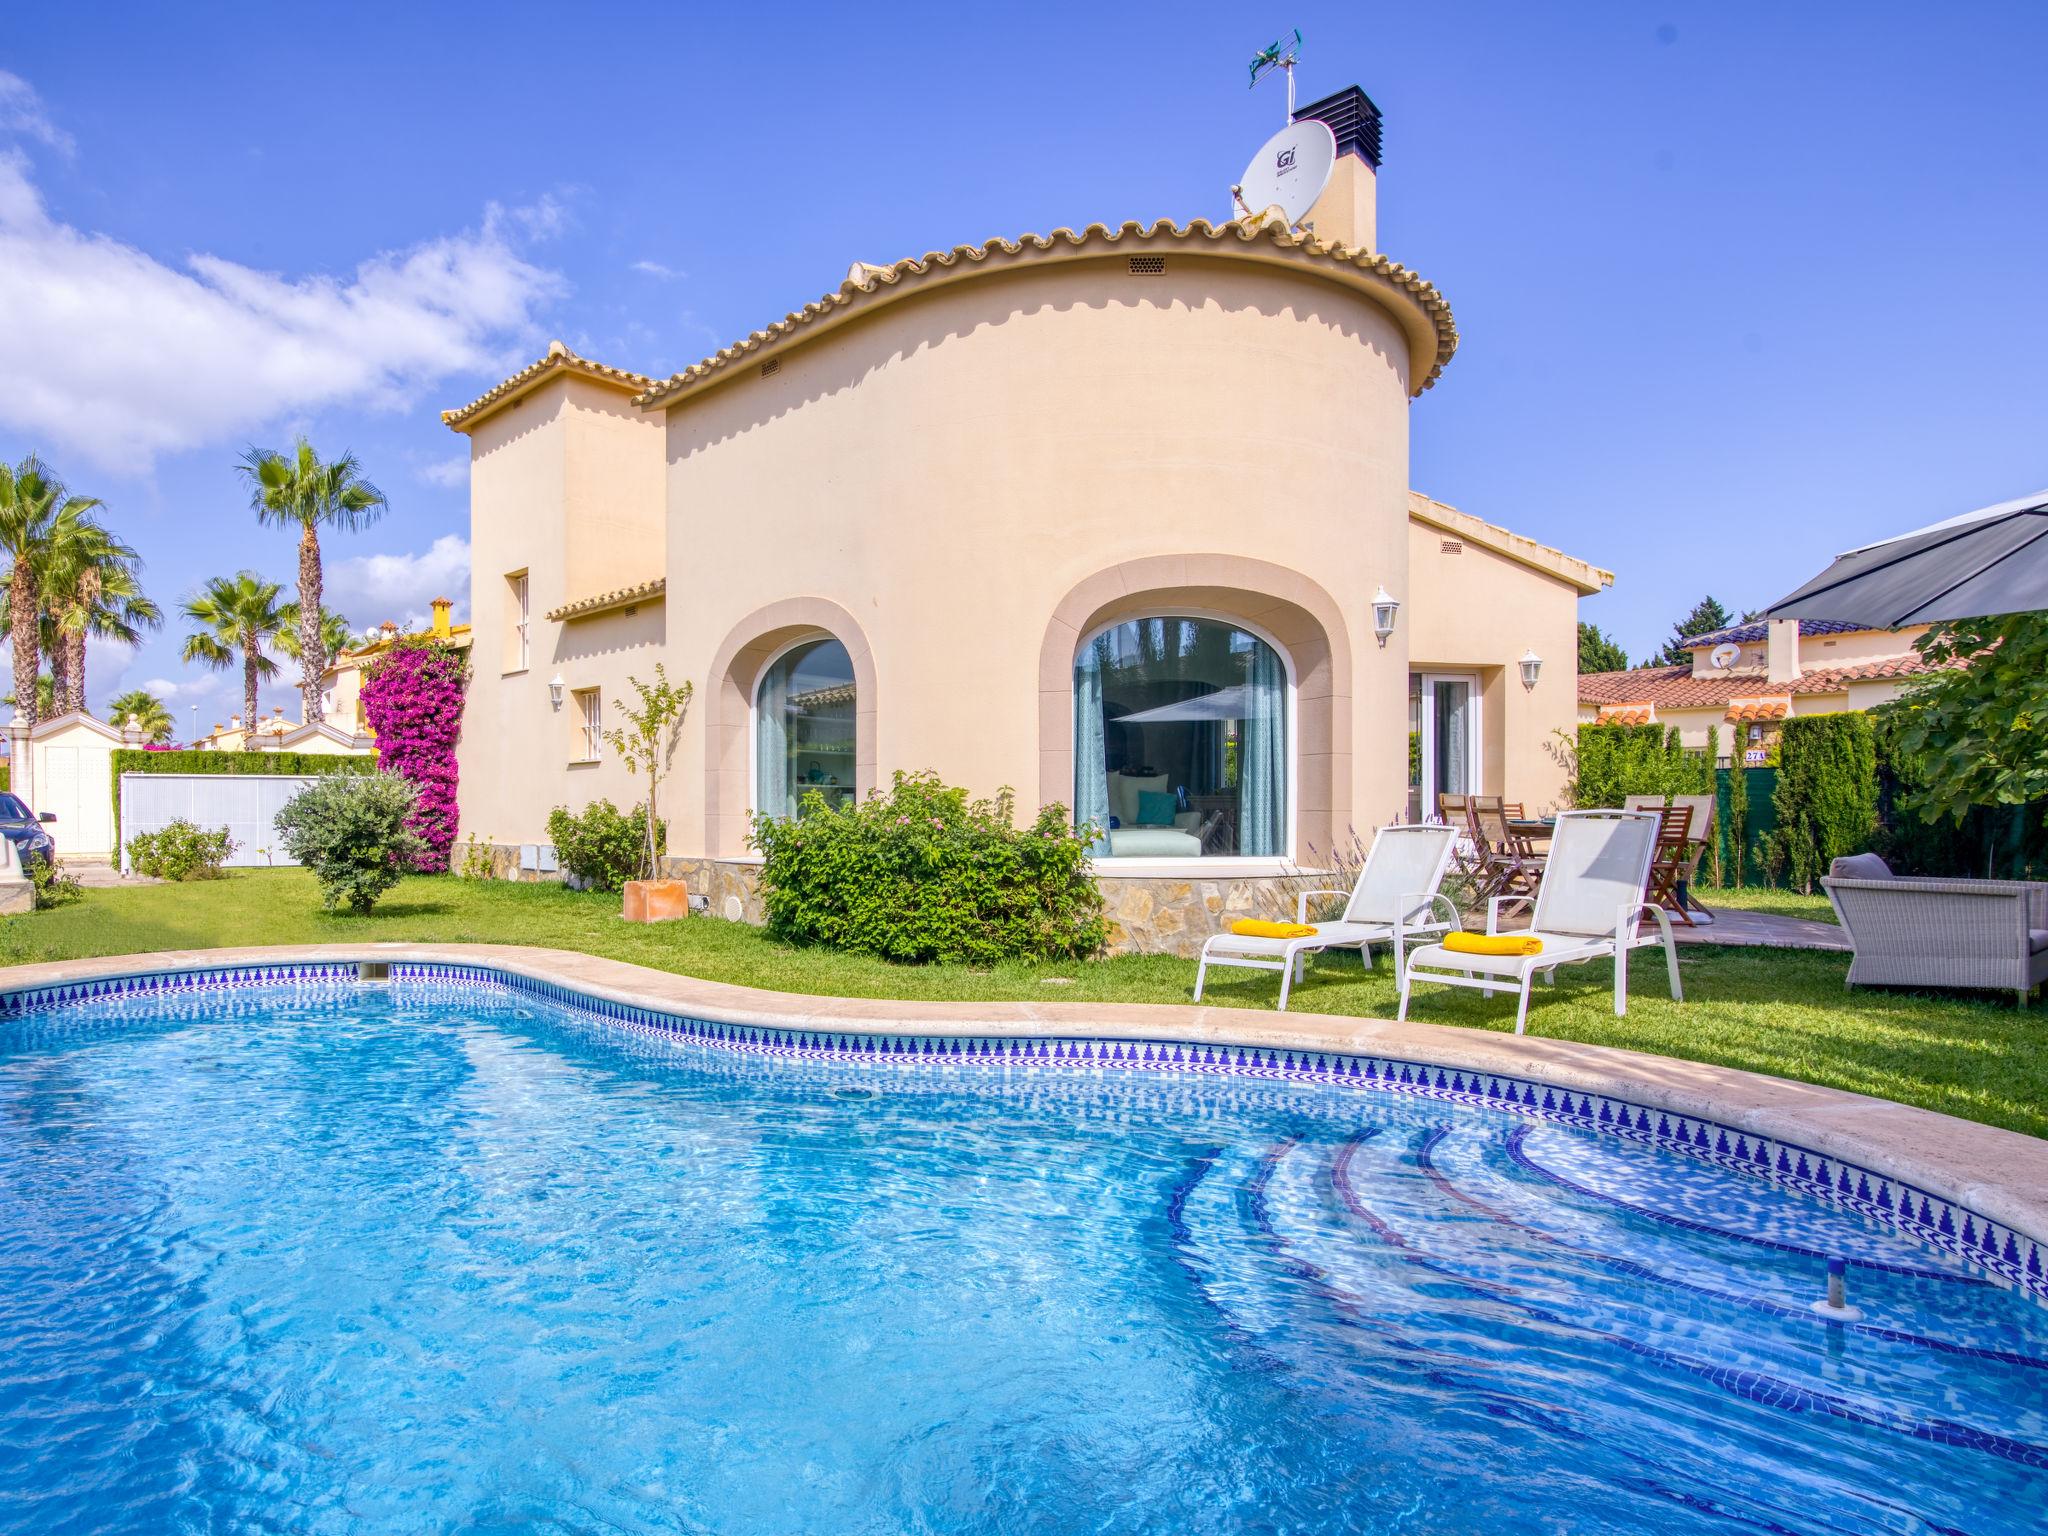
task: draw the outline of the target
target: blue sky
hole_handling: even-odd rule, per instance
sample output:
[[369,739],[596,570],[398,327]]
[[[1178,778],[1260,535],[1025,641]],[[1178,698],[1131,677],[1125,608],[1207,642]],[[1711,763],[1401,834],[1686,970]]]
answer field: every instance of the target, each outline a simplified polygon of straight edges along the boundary
[[[559,337],[604,361],[665,374],[834,287],[849,263],[1102,219],[1221,216],[1230,182],[1281,115],[1278,84],[1246,90],[1244,60],[1283,25],[1304,30],[1303,100],[1358,82],[1387,114],[1380,243],[1447,293],[1465,342],[1413,416],[1417,488],[1617,570],[1617,586],[1582,610],[1642,656],[1704,591],[1740,610],[1782,595],[1842,548],[2048,484],[2048,154],[2037,101],[2048,5],[1487,4],[1102,7],[650,7],[607,13],[511,1],[493,4],[13,7],[0,36],[0,454],[43,453],[144,552],[149,589],[170,609],[208,576],[246,565],[288,579],[289,537],[255,527],[231,467],[241,449],[307,432],[325,453],[354,448],[393,502],[387,521],[329,546],[330,589],[357,625],[420,614],[437,589],[464,597],[464,446],[436,418]],[[223,718],[238,688],[179,665],[176,622],[137,655],[96,654],[92,694],[163,680],[181,720]]]

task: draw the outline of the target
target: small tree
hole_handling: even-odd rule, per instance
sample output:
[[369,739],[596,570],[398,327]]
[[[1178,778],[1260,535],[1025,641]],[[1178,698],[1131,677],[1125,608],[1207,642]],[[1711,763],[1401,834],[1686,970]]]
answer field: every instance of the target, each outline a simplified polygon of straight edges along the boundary
[[1929,824],[1945,818],[1959,827],[1974,806],[2020,806],[2048,796],[2048,621],[2048,613],[2034,612],[1956,622],[1936,627],[1915,643],[1926,662],[1939,670],[1919,680],[1886,709],[1897,714],[1900,753],[1916,761],[1919,772],[1903,803]]
[[1578,671],[1582,674],[1629,670],[1628,655],[1620,644],[1602,632],[1596,625],[1580,620],[1578,624]]
[[1688,663],[1692,655],[1686,644],[1693,638],[1732,626],[1737,621],[1718,600],[1709,595],[1702,598],[1685,618],[1674,627],[1673,633],[1661,651],[1648,660],[1647,665],[1676,665]]
[[659,780],[674,752],[680,726],[693,695],[693,685],[686,680],[674,685],[667,680],[663,664],[657,661],[652,685],[629,675],[628,681],[640,699],[638,709],[622,701],[617,704],[627,726],[606,732],[605,741],[621,757],[630,773],[645,773],[650,781],[644,809],[641,878],[657,878],[664,838],[658,834],[657,792]]
[[1732,885],[1739,890],[1745,883],[1745,864],[1748,852],[1748,822],[1749,816],[1748,769],[1736,756],[1731,756],[1729,804],[1726,822],[1726,833],[1729,849],[1728,868]]
[[358,915],[367,915],[381,896],[411,870],[426,844],[411,824],[419,792],[413,783],[391,772],[364,776],[337,774],[321,778],[297,794],[278,814],[274,823],[288,853],[315,873],[328,911],[344,901]]

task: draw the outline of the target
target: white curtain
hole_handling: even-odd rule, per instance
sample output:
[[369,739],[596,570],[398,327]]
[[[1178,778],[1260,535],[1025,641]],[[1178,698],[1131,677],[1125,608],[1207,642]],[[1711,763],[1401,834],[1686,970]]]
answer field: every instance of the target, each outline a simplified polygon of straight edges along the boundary
[[1285,674],[1278,655],[1264,643],[1254,643],[1249,654],[1241,748],[1238,852],[1250,856],[1277,856],[1286,852],[1286,789],[1287,763]]
[[755,811],[779,818],[790,818],[796,813],[789,735],[789,688],[792,668],[786,659],[771,667],[759,686],[756,703],[756,762]]
[[1108,634],[1097,637],[1079,658],[1075,670],[1075,754],[1074,818],[1077,828],[1093,821],[1103,834],[1095,846],[1096,853],[1106,853],[1109,813],[1104,736],[1103,673],[1111,658]]

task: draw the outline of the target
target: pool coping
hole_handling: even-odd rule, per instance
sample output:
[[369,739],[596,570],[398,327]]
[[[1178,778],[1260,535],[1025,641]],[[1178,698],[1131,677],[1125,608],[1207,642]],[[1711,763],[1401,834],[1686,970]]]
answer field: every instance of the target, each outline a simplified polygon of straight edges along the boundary
[[[1697,1150],[1679,1127],[1684,1150],[1835,1199],[1877,1217],[1877,1208],[1854,1193],[1850,1172],[1890,1181],[1955,1207],[1907,1220],[1921,1235],[2048,1301],[2048,1140],[1866,1095],[1740,1070],[1605,1046],[1415,1022],[1187,1005],[1056,1002],[925,1002],[788,994],[693,978],[591,955],[535,947],[482,944],[372,943],[181,950],[0,968],[0,1011],[18,1011],[21,995],[118,980],[302,965],[379,963],[493,972],[656,1019],[609,1015],[660,1029],[688,1022],[696,1039],[786,1054],[845,1054],[824,1041],[795,1046],[810,1031],[880,1039],[1129,1042],[1233,1051],[1262,1075],[1329,1075],[1328,1056],[1372,1063],[1417,1065],[1438,1071],[1434,1082],[1386,1073],[1383,1086],[1482,1104],[1498,1100],[1502,1083],[1534,1084],[1564,1093],[1564,1110],[1530,1100],[1526,1112],[1608,1128],[1615,1107],[1641,1107],[1696,1122]],[[1787,1150],[1836,1163],[1808,1174],[1804,1155],[1792,1177]],[[1632,1130],[1624,1112],[1621,1134],[1668,1142],[1667,1128]],[[1710,1145],[1707,1126],[1739,1133],[1735,1147]],[[1064,1058],[1086,1067],[1111,1065],[1091,1051]],[[2007,1259],[1999,1262],[1990,1223],[2005,1229]],[[1773,1175],[1765,1160],[1767,1142],[1785,1176]],[[1979,1253],[1969,1217],[1986,1224]],[[1891,1219],[1891,1192],[1880,1187],[1885,1219]],[[1743,1137],[1756,1140],[1756,1168]]]

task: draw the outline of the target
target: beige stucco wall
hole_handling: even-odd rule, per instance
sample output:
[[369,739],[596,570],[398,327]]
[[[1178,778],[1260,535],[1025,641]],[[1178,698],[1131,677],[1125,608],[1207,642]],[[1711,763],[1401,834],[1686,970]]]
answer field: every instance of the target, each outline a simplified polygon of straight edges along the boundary
[[[646,790],[611,756],[595,765],[572,761],[573,689],[599,688],[607,727],[620,723],[614,705],[631,673],[650,677],[664,634],[661,602],[568,624],[549,623],[544,613],[591,590],[571,590],[568,551],[599,543],[611,545],[602,562],[577,567],[614,587],[658,574],[657,552],[615,536],[597,537],[585,532],[611,518],[645,522],[659,517],[659,504],[619,515],[607,500],[637,482],[629,470],[612,477],[589,470],[608,453],[630,454],[636,446],[653,459],[657,474],[637,476],[641,499],[658,498],[660,430],[644,421],[622,425],[623,393],[576,377],[561,375],[478,425],[472,435],[471,615],[473,675],[458,754],[462,835],[503,843],[544,842],[546,816],[555,804],[577,807],[602,796],[628,806]],[[531,623],[530,664],[523,670],[511,667],[507,639],[512,623],[506,574],[524,568],[529,572]],[[547,682],[559,675],[566,685],[562,706],[552,705]]]
[[[1573,717],[1576,593],[1569,583],[1469,545],[1458,572],[1413,574],[1407,479],[1410,355],[1404,329],[1374,299],[1297,267],[1171,253],[1164,276],[1132,276],[1123,255],[978,273],[907,296],[781,352],[772,377],[747,362],[660,414],[659,480],[649,483],[623,391],[562,374],[473,426],[472,595],[475,671],[461,748],[463,832],[498,844],[543,840],[547,808],[606,795],[627,804],[645,787],[611,761],[590,768],[567,761],[574,705],[550,706],[547,679],[603,690],[607,704],[659,658],[698,691],[669,770],[672,855],[740,855],[751,782],[753,685],[769,660],[792,641],[829,632],[848,642],[860,687],[858,782],[884,782],[893,769],[931,768],[981,794],[1012,785],[1026,816],[1045,799],[1072,800],[1072,655],[1097,626],[1147,612],[1212,614],[1267,634],[1290,659],[1296,686],[1296,856],[1394,817],[1406,803],[1406,692],[1411,659],[1484,673],[1489,784],[1541,806],[1555,801],[1558,771],[1542,744]],[[550,607],[661,574],[666,600],[565,625],[543,619]],[[524,674],[503,668],[507,571],[529,569],[534,648]],[[1381,584],[1403,599],[1400,624],[1384,648],[1372,636],[1370,598]],[[1513,664],[1532,645],[1548,662],[1537,690],[1524,692]],[[606,573],[575,563],[585,545],[605,545]],[[665,537],[640,535],[653,504]]]
[[[669,417],[669,597],[673,654],[695,674],[745,615],[791,596],[823,598],[852,615],[872,652],[881,705],[873,716],[877,770],[929,767],[982,793],[1010,783],[1028,808],[1041,799],[1040,752],[1068,718],[1070,677],[1041,677],[1047,623],[1069,593],[1091,578],[1146,557],[1251,557],[1312,578],[1345,614],[1365,613],[1376,583],[1405,589],[1408,353],[1400,329],[1372,300],[1292,271],[1173,255],[1163,277],[1131,277],[1121,257],[993,276],[914,297],[788,353],[773,378],[748,368],[735,382],[685,400]],[[1405,706],[1405,648],[1375,646],[1354,624],[1345,659],[1357,711],[1396,720]],[[1354,761],[1323,815],[1396,803],[1405,769],[1398,743]],[[675,830],[679,850],[734,853],[731,825],[708,828],[687,808]],[[703,736],[686,732],[682,773],[704,774]],[[1214,608],[1265,608],[1257,593],[1241,604],[1210,591]]]
[[[1477,672],[1482,680],[1481,791],[1523,803],[1530,811],[1559,805],[1567,776],[1556,754],[1558,730],[1570,731],[1576,720],[1577,610],[1579,587],[1418,520],[1410,523],[1409,593],[1399,621],[1407,630],[1409,668],[1418,671]],[[1522,686],[1518,661],[1530,649],[1543,661],[1534,690]],[[1446,543],[1460,545],[1457,553],[1446,552]]]

